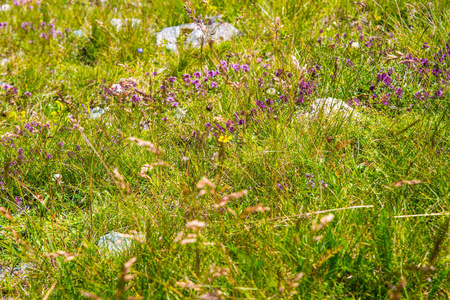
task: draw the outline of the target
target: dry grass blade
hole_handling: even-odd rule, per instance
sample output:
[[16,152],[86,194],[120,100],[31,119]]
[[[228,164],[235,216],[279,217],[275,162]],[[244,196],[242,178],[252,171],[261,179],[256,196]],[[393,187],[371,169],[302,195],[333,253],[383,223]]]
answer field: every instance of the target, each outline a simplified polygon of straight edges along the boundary
[[96,295],[92,293],[84,291],[81,291],[81,294],[86,297],[89,298],[97,300],[103,300],[103,299]]
[[246,208],[240,215],[240,219],[244,219],[249,215],[256,212],[261,212],[263,213],[268,211],[271,209],[268,207],[263,207],[263,205],[262,204],[258,204],[258,205],[251,207]]
[[391,186],[395,187],[399,187],[402,186],[406,184],[407,185],[414,185],[423,183],[423,182],[416,180],[406,181],[408,180],[402,180],[391,184]]
[[56,286],[58,282],[59,281],[55,281],[45,295],[42,299],[45,300],[47,300],[52,292]]
[[422,217],[435,216],[450,215],[450,212],[443,212],[441,213],[436,213],[420,214],[406,215],[402,215],[394,216],[394,218],[401,218],[418,217]]
[[215,204],[215,207],[218,208],[223,206],[227,204],[229,200],[233,199],[237,199],[248,194],[248,191],[246,190],[241,190],[243,191],[236,192],[223,197],[220,199],[219,203]]
[[191,229],[195,231],[197,231],[206,226],[206,223],[201,221],[196,220],[192,220],[194,221],[187,222],[186,227],[187,229]]
[[125,181],[125,180],[124,176],[120,174],[120,172],[116,169],[114,169],[113,172],[114,176],[117,181],[117,185],[128,193],[130,192],[129,186]]
[[0,207],[0,215],[11,221],[13,221],[13,218],[9,212],[5,207]]
[[401,294],[404,289],[406,286],[406,280],[407,279],[403,278],[401,280],[395,289],[396,290],[390,291],[390,298],[393,300],[397,300],[401,299]]
[[137,146],[145,147],[148,150],[153,153],[157,154],[161,154],[161,151],[152,143],[148,141],[142,140],[138,138],[133,137],[129,137],[128,140],[129,140],[136,143]]
[[196,184],[197,188],[202,189],[206,186],[208,186],[212,188],[212,189],[216,189],[215,188],[214,182],[213,184],[208,178],[204,177]]
[[158,161],[157,163],[150,164],[146,164],[141,167],[141,173],[145,173],[151,170],[155,167],[161,167],[163,166],[172,168],[172,166],[162,161]]
[[327,224],[333,220],[334,216],[333,214],[329,214],[321,218],[319,224],[313,223],[311,231],[315,232],[321,229]]

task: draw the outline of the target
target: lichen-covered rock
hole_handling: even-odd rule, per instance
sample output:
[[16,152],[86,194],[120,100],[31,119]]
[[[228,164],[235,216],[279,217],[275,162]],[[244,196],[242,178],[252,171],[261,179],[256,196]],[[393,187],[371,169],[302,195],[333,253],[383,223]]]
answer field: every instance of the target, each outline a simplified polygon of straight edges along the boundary
[[333,98],[329,97],[330,98],[324,98],[315,100],[311,105],[309,112],[302,113],[297,115],[298,118],[310,117],[318,117],[322,116],[328,118],[337,117],[341,116],[346,119],[351,118],[359,120],[360,119],[360,115],[354,108],[350,106],[346,103],[338,99]]
[[161,46],[165,45],[168,50],[177,51],[177,46],[180,35],[184,31],[188,33],[186,40],[184,41],[184,45],[196,48],[200,47],[203,44],[210,42],[216,42],[229,41],[234,37],[242,33],[232,25],[228,23],[220,21],[221,16],[216,16],[205,19],[205,24],[200,24],[190,23],[172,27],[165,28],[156,34],[156,42],[157,46]]

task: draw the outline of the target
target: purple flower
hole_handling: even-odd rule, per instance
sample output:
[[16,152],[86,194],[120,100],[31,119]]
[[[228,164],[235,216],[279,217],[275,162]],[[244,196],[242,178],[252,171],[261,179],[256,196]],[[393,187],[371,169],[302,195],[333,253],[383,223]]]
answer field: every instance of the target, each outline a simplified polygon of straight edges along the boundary
[[249,72],[249,67],[246,63],[245,65],[242,65],[241,68],[243,72]]
[[173,83],[174,82],[175,82],[177,78],[172,76],[169,77],[169,82]]
[[201,77],[201,73],[198,71],[197,70],[194,74],[195,77],[200,78]]
[[28,98],[31,96],[31,93],[27,91],[27,92],[24,93],[24,96]]
[[23,204],[22,200],[24,200],[20,197],[15,197],[16,204],[21,207]]
[[58,145],[62,150],[62,148],[64,145],[64,144],[61,140],[58,144]]
[[217,87],[217,83],[213,81],[212,83],[211,81],[211,88],[216,88]]
[[283,71],[283,69],[277,69],[279,70],[275,70],[275,76],[279,77],[280,76],[282,75]]
[[142,48],[138,48],[137,51],[138,53],[142,54],[143,53],[143,49]]
[[396,94],[398,98],[402,98],[403,94],[403,92],[402,88],[398,88],[396,91]]
[[81,151],[81,146],[77,144],[76,147],[77,150],[80,151]]
[[132,97],[132,101],[137,104],[141,101],[141,100],[139,96],[135,94],[133,94]]
[[53,158],[53,156],[49,153],[46,152],[46,158],[49,160]]
[[24,160],[24,152],[22,148],[18,148],[18,159],[20,160]]

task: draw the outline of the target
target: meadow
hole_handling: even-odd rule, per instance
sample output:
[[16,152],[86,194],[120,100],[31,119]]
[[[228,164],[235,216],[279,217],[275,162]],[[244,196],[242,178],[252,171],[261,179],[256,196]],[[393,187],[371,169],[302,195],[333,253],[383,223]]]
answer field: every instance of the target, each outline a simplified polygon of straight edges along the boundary
[[[0,295],[1,299],[418,299],[450,299],[450,256],[448,235],[450,216],[450,88],[450,3],[446,1],[367,0],[362,1],[244,0],[183,1],[179,0],[94,0],[15,0],[0,10]],[[156,45],[155,34],[165,27],[204,22],[204,17],[219,16],[241,32],[230,41],[209,41],[197,49],[179,43],[177,52]],[[311,113],[310,106],[316,99],[340,99],[352,108],[352,115]],[[123,234],[122,251],[108,251],[98,240],[111,232]],[[123,20],[120,29],[111,23],[112,18]]]

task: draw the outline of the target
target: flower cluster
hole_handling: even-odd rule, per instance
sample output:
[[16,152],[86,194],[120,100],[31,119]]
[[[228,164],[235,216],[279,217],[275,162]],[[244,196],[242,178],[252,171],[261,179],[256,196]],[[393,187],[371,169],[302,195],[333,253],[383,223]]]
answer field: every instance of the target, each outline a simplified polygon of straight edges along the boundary
[[[309,187],[312,189],[316,188],[316,182],[314,180],[314,176],[310,173],[306,173],[305,175],[307,180],[308,180]],[[323,180],[319,182],[319,185],[323,187],[328,187],[328,186],[327,182],[326,184]]]

